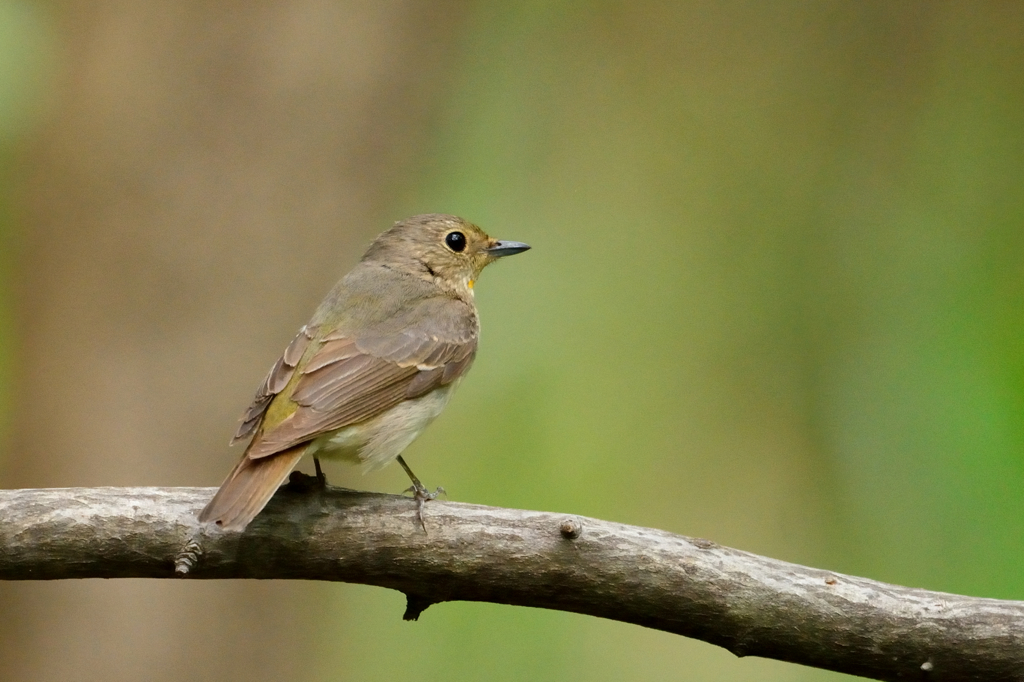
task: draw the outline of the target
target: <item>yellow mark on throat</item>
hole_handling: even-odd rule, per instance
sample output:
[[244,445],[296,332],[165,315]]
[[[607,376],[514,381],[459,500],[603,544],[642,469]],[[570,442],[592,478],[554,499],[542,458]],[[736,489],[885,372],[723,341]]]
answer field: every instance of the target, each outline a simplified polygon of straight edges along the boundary
[[474,287],[475,281],[471,279],[469,281],[468,279],[467,285],[469,289],[473,289]]

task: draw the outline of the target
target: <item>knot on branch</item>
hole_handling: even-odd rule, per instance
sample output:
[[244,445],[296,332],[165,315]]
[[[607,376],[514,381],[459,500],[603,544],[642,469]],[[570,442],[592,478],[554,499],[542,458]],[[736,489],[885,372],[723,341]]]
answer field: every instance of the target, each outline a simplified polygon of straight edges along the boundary
[[567,517],[561,521],[559,529],[562,537],[569,540],[573,540],[579,538],[583,531],[582,521],[578,518],[574,517]]

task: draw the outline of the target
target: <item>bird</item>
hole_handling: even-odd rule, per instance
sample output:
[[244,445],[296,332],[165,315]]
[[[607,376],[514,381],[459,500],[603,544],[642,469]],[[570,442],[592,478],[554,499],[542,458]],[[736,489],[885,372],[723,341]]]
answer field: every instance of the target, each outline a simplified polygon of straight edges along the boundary
[[400,455],[408,445],[440,414],[476,356],[480,328],[473,288],[482,270],[496,260],[529,250],[529,244],[492,239],[480,227],[452,214],[424,214],[398,221],[374,240],[358,264],[336,284],[270,370],[242,418],[231,444],[250,439],[242,457],[198,517],[199,522],[211,522],[226,530],[241,531],[263,509],[303,456],[312,456],[320,484],[325,484],[320,458],[362,463],[366,471],[378,469],[396,459],[411,479],[419,520],[424,529],[422,505],[442,491],[428,492]]

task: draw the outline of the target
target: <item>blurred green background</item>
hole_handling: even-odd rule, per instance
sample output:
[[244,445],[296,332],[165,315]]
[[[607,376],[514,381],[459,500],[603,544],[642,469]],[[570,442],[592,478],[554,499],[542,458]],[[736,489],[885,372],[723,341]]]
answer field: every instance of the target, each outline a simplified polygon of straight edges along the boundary
[[[1024,87],[1024,4],[1000,2],[638,3],[331,2],[62,4],[0,1],[0,386],[4,408],[0,486],[216,485],[238,455],[223,445],[264,373],[334,281],[391,221],[420,212],[452,212],[535,249],[488,271],[476,288],[484,335],[475,368],[446,412],[405,455],[420,477],[460,501],[577,513],[692,535],[778,558],[897,583],[975,595],[1024,600]],[[405,624],[401,594],[345,584],[135,581],[0,585],[0,678],[23,680],[378,680],[422,676],[459,680],[834,680],[839,675],[730,654],[700,642],[578,615],[480,604],[441,604]],[[327,472],[335,484],[396,493],[407,484],[397,467],[367,476],[339,465]]]

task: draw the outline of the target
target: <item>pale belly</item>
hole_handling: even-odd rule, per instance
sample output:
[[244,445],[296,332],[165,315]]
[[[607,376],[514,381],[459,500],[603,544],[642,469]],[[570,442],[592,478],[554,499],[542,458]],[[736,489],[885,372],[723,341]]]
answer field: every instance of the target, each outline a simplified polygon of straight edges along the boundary
[[457,381],[418,398],[405,401],[374,418],[321,435],[311,442],[304,454],[319,458],[344,460],[364,464],[364,471],[371,471],[382,467],[398,456],[443,410],[457,385]]

